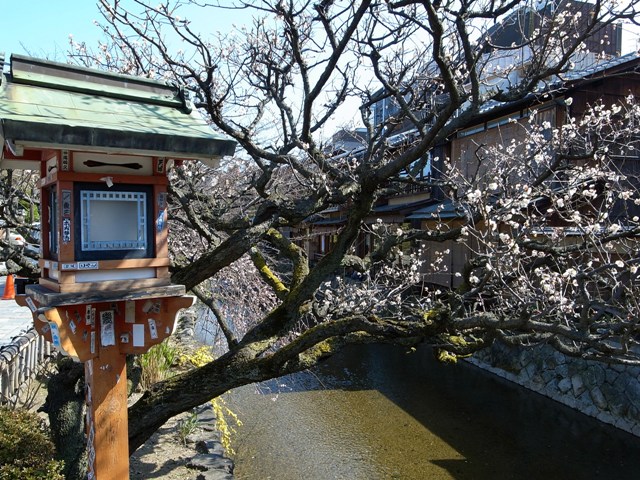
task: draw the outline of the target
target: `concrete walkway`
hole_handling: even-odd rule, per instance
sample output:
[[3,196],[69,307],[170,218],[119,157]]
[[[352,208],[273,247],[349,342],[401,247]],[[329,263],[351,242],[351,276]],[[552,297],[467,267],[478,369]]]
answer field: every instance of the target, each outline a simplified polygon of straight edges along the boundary
[[[10,343],[12,338],[29,329],[33,324],[33,320],[30,309],[26,307],[22,307],[16,304],[14,300],[0,300],[0,346]],[[6,276],[0,277],[0,298],[4,293]]]

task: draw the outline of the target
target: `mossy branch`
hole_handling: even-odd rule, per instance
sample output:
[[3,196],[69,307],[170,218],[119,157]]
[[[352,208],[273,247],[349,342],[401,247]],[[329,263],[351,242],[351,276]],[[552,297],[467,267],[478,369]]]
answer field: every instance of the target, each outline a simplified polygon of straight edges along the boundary
[[291,285],[291,290],[302,282],[309,272],[309,266],[307,254],[304,249],[297,245],[281,234],[278,230],[272,228],[268,230],[265,238],[283,254],[293,262],[293,271]]
[[411,321],[383,318],[373,315],[352,315],[329,322],[321,323],[303,332],[288,344],[282,347],[269,358],[276,365],[288,365],[292,362],[316,361],[320,358],[331,355],[338,347],[348,343],[361,343],[374,340],[393,339],[400,341],[404,339],[432,337],[441,332],[443,325],[430,321],[416,319]]
[[263,256],[260,252],[257,247],[252,247],[249,252],[250,253],[250,257],[263,280],[272,288],[275,294],[280,300],[284,300],[289,292],[290,291],[267,264]]

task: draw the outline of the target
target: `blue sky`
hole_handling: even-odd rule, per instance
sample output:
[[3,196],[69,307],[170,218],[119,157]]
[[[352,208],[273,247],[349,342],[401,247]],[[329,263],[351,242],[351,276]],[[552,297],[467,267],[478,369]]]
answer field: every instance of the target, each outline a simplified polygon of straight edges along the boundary
[[[88,46],[96,46],[98,41],[102,37],[99,28],[94,25],[94,20],[103,20],[94,0],[0,0],[2,25],[0,29],[0,52],[4,52],[7,60],[11,53],[23,54],[65,62],[65,56],[69,48],[69,35],[73,35],[75,41],[85,41]],[[224,10],[205,9],[192,16],[183,11],[181,16],[195,20],[198,31],[227,31],[233,23],[237,24],[248,21],[247,14],[243,12]]]
[[8,59],[9,53],[28,54],[38,57],[46,57],[52,60],[63,61],[69,46],[69,35],[72,34],[77,40],[84,39],[95,44],[100,35],[99,29],[91,23],[100,16],[97,7],[93,1],[89,0],[63,2],[52,0],[0,0],[2,7],[2,27],[0,31],[0,51],[3,51]]
[[[2,21],[0,28],[0,52],[4,52],[7,62],[11,53],[28,55],[62,62],[66,62],[66,54],[69,49],[69,36],[73,35],[74,40],[86,42],[89,47],[96,47],[103,35],[93,21],[102,19],[95,0],[0,0],[0,17]],[[178,12],[180,16],[191,20],[194,31],[205,33],[220,31],[225,32],[231,30],[232,26],[251,22],[247,12],[207,8],[188,11],[182,10]],[[633,30],[626,25],[625,31],[623,53],[639,47],[637,29],[633,29],[634,34],[629,35]],[[359,103],[353,98],[345,110],[351,112],[340,122],[349,121],[357,110]],[[219,0],[221,4],[231,5],[234,0]],[[119,0],[123,3],[130,4],[130,0]]]
[[[86,41],[89,46],[96,46],[101,36],[100,30],[93,24],[94,20],[102,20],[95,0],[0,0],[2,27],[0,27],[0,52],[5,52],[7,58],[10,53],[27,54],[38,57],[61,61],[65,61],[65,55],[69,48],[69,34],[77,41]],[[242,11],[220,10],[208,8],[191,15],[186,11],[180,12],[183,17],[189,18],[195,23],[196,31],[227,31],[232,23],[239,24],[248,21],[247,13]],[[625,51],[634,48],[635,39],[631,36],[625,43]],[[231,0],[220,2],[231,4]]]

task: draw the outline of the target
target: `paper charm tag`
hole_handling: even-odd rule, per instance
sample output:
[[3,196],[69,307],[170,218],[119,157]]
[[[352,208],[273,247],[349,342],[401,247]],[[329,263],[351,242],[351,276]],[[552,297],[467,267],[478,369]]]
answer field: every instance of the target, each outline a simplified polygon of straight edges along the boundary
[[150,337],[153,339],[157,339],[158,338],[158,334],[156,326],[156,323],[154,319],[148,319],[149,329],[150,333]]
[[100,313],[101,333],[101,346],[110,346],[116,344],[115,339],[115,334],[114,313],[111,309]]
[[51,336],[53,345],[57,348],[61,348],[61,342],[60,338],[59,331],[57,324],[53,322],[49,322],[49,326],[51,331]]

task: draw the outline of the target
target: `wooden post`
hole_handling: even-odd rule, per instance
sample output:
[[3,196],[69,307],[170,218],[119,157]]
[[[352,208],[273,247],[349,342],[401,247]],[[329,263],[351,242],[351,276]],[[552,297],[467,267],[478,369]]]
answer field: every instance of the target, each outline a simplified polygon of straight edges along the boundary
[[129,472],[127,397],[126,356],[120,353],[118,346],[102,347],[98,357],[85,363],[85,372],[87,411],[88,480],[129,480]]
[[[129,474],[126,355],[144,353],[167,338],[173,330],[179,310],[190,307],[196,298],[188,296],[162,296],[169,292],[184,293],[184,286],[175,286],[150,289],[150,291],[102,293],[78,294],[68,297],[63,294],[52,292],[39,285],[30,285],[25,303],[32,309],[35,329],[61,351],[85,363],[86,402],[87,406],[86,425],[88,460],[88,480],[129,480]],[[56,298],[70,298],[77,303],[63,304],[50,308],[41,308],[51,297]]]

